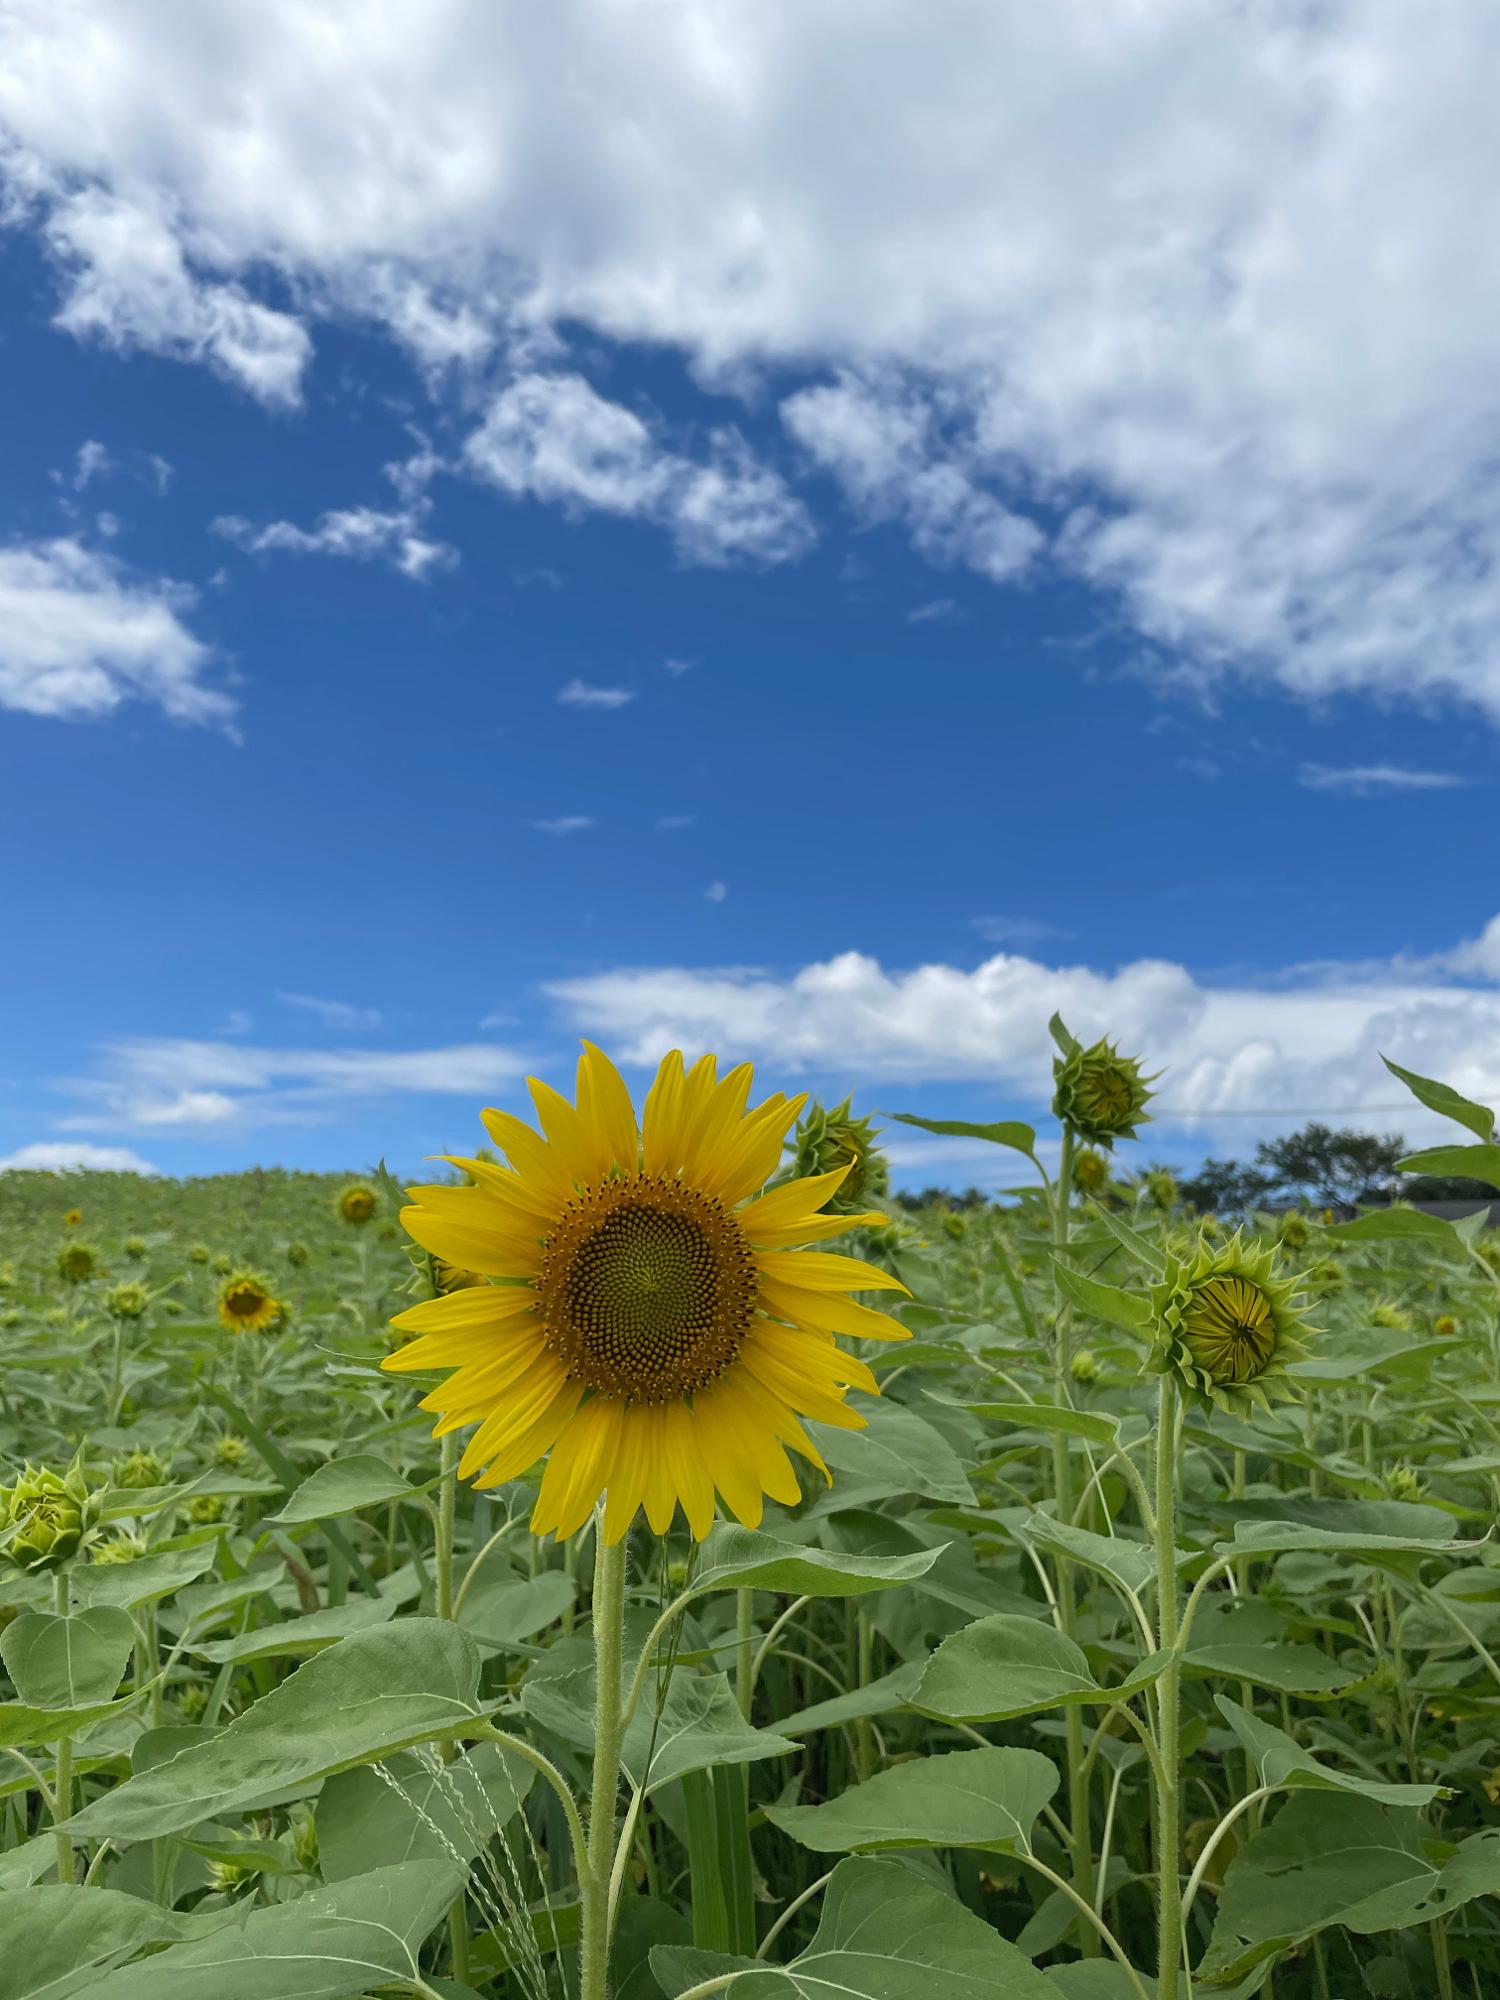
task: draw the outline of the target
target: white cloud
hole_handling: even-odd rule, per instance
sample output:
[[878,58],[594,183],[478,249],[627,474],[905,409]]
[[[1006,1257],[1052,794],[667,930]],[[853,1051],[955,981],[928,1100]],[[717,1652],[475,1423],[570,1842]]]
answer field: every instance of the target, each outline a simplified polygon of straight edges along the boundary
[[419,581],[459,560],[455,549],[421,532],[429,510],[428,503],[418,502],[398,510],[384,511],[366,506],[326,511],[309,530],[282,519],[257,527],[242,516],[221,516],[212,523],[213,531],[250,553],[323,554],[362,560],[387,560],[405,575]]
[[576,832],[592,829],[597,823],[593,817],[582,815],[564,815],[557,818],[538,820],[531,823],[534,830],[550,835],[562,837]]
[[656,830],[665,832],[682,830],[694,823],[694,815],[667,815],[659,818],[656,822]]
[[531,374],[518,377],[493,400],[482,427],[469,438],[464,451],[472,470],[511,495],[560,504],[572,512],[598,511],[656,522],[669,528],[684,561],[716,566],[741,561],[774,563],[795,558],[809,546],[813,534],[806,511],[776,473],[758,463],[738,434],[726,428],[712,433],[709,458],[697,462],[668,448],[636,413],[602,397],[578,374]]
[[1051,922],[1023,916],[986,915],[971,919],[973,929],[986,941],[994,944],[1016,946],[1024,949],[1037,946],[1048,940],[1065,937],[1069,934]]
[[128,1148],[95,1145],[83,1142],[39,1142],[24,1146],[0,1160],[0,1171],[68,1172],[78,1170],[131,1173],[151,1177],[158,1176],[159,1170]]
[[[1200,679],[1245,672],[1313,700],[1344,690],[1500,710],[1500,490],[1490,473],[1500,435],[1492,359],[1500,340],[1500,273],[1482,251],[1500,224],[1494,117],[1500,49],[1487,8],[1370,0],[1212,8],[1186,0],[914,9],[895,0],[771,0],[759,7],[483,7],[460,0],[293,8],[197,10],[191,36],[171,1],[11,0],[0,23],[0,122],[11,135],[0,207],[43,220],[69,277],[61,319],[80,332],[205,360],[271,402],[295,398],[308,354],[301,310],[367,312],[433,368],[521,350],[529,386],[476,434],[475,461],[508,488],[666,523],[688,555],[770,553],[796,539],[788,497],[729,459],[699,480],[639,418],[570,383],[557,329],[594,346],[628,339],[683,356],[701,382],[751,395],[777,369],[816,379],[792,419],[862,512],[900,518],[935,558],[1007,576],[1028,554],[1016,511],[1067,522],[1050,559],[1113,595],[1137,631]],[[840,116],[857,75],[859,145]]]
[[311,341],[298,319],[254,301],[239,284],[208,282],[191,272],[170,222],[153,209],[92,190],[68,196],[52,211],[47,230],[49,245],[71,272],[71,283],[56,322],[74,335],[93,336],[118,349],[138,348],[184,360],[203,360],[269,405],[292,405],[300,401],[302,373],[311,355]]
[[0,706],[35,715],[71,719],[101,717],[133,697],[156,702],[175,721],[227,724],[235,709],[230,697],[204,684],[211,651],[184,624],[182,614],[193,602],[192,592],[167,580],[142,578],[107,556],[87,550],[74,538],[0,546]]
[[726,900],[728,892],[727,886],[722,880],[715,880],[705,889],[704,894],[706,899],[716,903],[722,903]]
[[944,597],[926,602],[907,613],[904,622],[910,626],[933,622],[945,622],[955,620],[962,616],[955,599]]
[[1206,985],[1178,963],[1146,959],[1110,971],[1001,952],[973,969],[939,963],[895,970],[853,951],[784,975],[754,970],[624,969],[556,983],[546,989],[581,1030],[602,1037],[625,1060],[651,1064],[672,1046],[758,1057],[781,1071],[907,1085],[931,1081],[961,1082],[1042,1107],[1050,1094],[1051,1047],[1045,1023],[1056,1010],[1085,1041],[1106,1034],[1165,1072],[1157,1114],[1162,1126],[1212,1134],[1222,1126],[1243,1146],[1248,1113],[1259,1137],[1319,1114],[1432,1130],[1417,1106],[1388,1115],[1404,1096],[1379,1061],[1382,1053],[1423,1074],[1444,1078],[1480,1101],[1500,1102],[1500,922],[1497,917],[1479,939],[1436,958],[1288,973],[1265,985]]
[[636,699],[636,692],[630,689],[587,683],[575,676],[567,682],[557,694],[556,699],[560,705],[609,711],[618,710]]
[[1316,763],[1302,765],[1298,780],[1304,787],[1315,790],[1339,792],[1360,796],[1375,792],[1444,790],[1465,787],[1470,780],[1453,773],[1398,767],[1384,764],[1348,767],[1331,767]]
[[702,663],[696,658],[669,656],[663,662],[665,670],[678,679],[693,670]]
[[104,475],[110,469],[112,461],[105,445],[95,440],[87,440],[80,448],[76,456],[74,474],[71,482],[75,490],[81,491],[95,479]]
[[515,1083],[526,1071],[525,1057],[490,1042],[411,1050],[313,1050],[256,1046],[220,1041],[148,1037],[126,1039],[104,1046],[96,1074],[67,1080],[59,1087],[86,1108],[53,1121],[59,1131],[157,1131],[213,1129],[223,1132],[276,1125],[317,1124],[347,1113],[348,1102],[409,1093],[483,1097]]
[[379,1010],[315,996],[278,991],[276,998],[281,1004],[313,1014],[324,1026],[334,1030],[349,1032],[373,1030],[381,1025],[382,1016]]

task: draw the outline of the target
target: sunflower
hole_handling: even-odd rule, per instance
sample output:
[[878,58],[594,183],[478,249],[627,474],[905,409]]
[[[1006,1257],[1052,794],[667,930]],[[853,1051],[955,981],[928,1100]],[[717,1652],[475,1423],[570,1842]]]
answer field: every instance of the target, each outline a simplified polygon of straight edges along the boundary
[[283,1316],[283,1306],[273,1295],[264,1281],[252,1273],[241,1271],[227,1278],[219,1293],[218,1314],[221,1323],[229,1330],[237,1333],[263,1330],[275,1326]]
[[78,1227],[83,1222],[83,1213],[81,1209],[73,1208],[66,1211],[63,1220],[65,1226],[71,1228]]
[[376,1210],[377,1200],[374,1190],[364,1183],[355,1183],[344,1189],[338,1198],[337,1207],[341,1220],[353,1226],[362,1226],[370,1221]]
[[441,1414],[435,1435],[477,1423],[458,1469],[483,1489],[514,1479],[550,1452],[531,1526],[536,1534],[573,1535],[605,1494],[604,1542],[617,1544],[643,1505],[653,1532],[665,1533],[679,1504],[695,1539],[708,1535],[717,1491],[744,1526],[758,1526],[766,1496],[790,1506],[801,1497],[786,1447],[829,1475],[801,1417],[852,1430],[865,1422],[844,1400],[850,1387],[877,1392],[870,1368],[835,1345],[835,1335],[904,1339],[908,1329],[848,1295],[875,1288],[906,1290],[895,1277],[852,1258],[799,1249],[884,1217],[819,1214],[841,1187],[848,1166],[761,1192],[805,1100],[775,1096],[747,1110],[752,1070],[744,1064],[720,1079],[711,1056],[686,1069],[677,1051],[662,1060],[639,1125],[626,1085],[603,1052],[585,1042],[574,1105],[536,1079],[529,1082],[542,1134],[507,1112],[485,1111],[483,1123],[511,1166],[455,1157],[473,1185],[416,1187],[402,1219],[414,1240],[434,1256],[501,1281],[410,1307],[393,1324],[418,1338],[384,1358],[385,1370],[454,1369],[422,1405]]
[[1213,1407],[1242,1416],[1269,1409],[1271,1399],[1286,1399],[1298,1393],[1288,1366],[1308,1358],[1305,1337],[1315,1330],[1307,1325],[1299,1296],[1305,1279],[1281,1275],[1274,1252],[1237,1232],[1219,1249],[1204,1239],[1190,1260],[1168,1253],[1160,1282],[1152,1287],[1151,1353],[1146,1365],[1157,1373],[1176,1372],[1186,1393],[1204,1410]]

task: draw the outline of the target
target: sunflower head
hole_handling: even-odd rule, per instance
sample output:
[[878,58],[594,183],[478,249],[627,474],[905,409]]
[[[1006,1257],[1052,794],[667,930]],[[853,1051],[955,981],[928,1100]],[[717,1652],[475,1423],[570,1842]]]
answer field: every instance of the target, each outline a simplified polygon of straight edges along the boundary
[[293,1241],[287,1245],[285,1254],[288,1264],[296,1268],[305,1267],[309,1258],[309,1251],[306,1244],[300,1241]]
[[65,1245],[58,1255],[56,1265],[59,1277],[67,1284],[85,1283],[96,1275],[99,1268],[97,1254],[91,1246],[81,1241],[74,1241]]
[[1102,1039],[1086,1049],[1068,1037],[1069,1043],[1054,1060],[1054,1116],[1072,1127],[1088,1144],[1110,1150],[1117,1140],[1132,1138],[1139,1123],[1150,1121],[1144,1107],[1152,1094],[1138,1060],[1120,1055],[1112,1043]]
[[68,1228],[75,1228],[81,1225],[83,1218],[83,1211],[78,1208],[72,1208],[65,1212],[63,1219],[64,1226]]
[[215,1464],[225,1468],[236,1468],[244,1464],[248,1457],[248,1447],[244,1439],[235,1434],[227,1433],[219,1437],[214,1444],[212,1454]]
[[1286,1371],[1291,1363],[1308,1358],[1304,1338],[1310,1333],[1300,1306],[1301,1280],[1280,1276],[1273,1250],[1249,1241],[1238,1231],[1219,1246],[1203,1240],[1190,1260],[1168,1255],[1161,1281],[1151,1288],[1151,1347],[1146,1367],[1160,1373],[1175,1372],[1187,1394],[1206,1409],[1215,1407],[1241,1415],[1297,1393]]
[[187,1511],[189,1520],[197,1525],[209,1525],[221,1522],[225,1517],[227,1510],[226,1502],[223,1496],[211,1493],[198,1493],[189,1500]]
[[115,1565],[134,1561],[147,1553],[147,1544],[140,1536],[123,1532],[110,1540],[95,1544],[90,1552],[90,1561],[97,1565]]
[[1144,1177],[1143,1186],[1148,1198],[1155,1207],[1163,1212],[1170,1212],[1175,1205],[1178,1197],[1178,1185],[1175,1177],[1167,1168],[1152,1168]]
[[1069,1359],[1069,1371],[1073,1380],[1080,1385],[1088,1385],[1097,1381],[1101,1373],[1099,1361],[1094,1353],[1087,1349],[1078,1349]]
[[138,1320],[146,1313],[149,1303],[148,1294],[143,1286],[133,1281],[125,1281],[113,1286],[105,1296],[105,1307],[110,1316],[122,1321]]
[[1073,1176],[1075,1184],[1080,1191],[1086,1194],[1096,1193],[1105,1186],[1109,1179],[1109,1163],[1102,1153],[1093,1149],[1086,1149],[1078,1153],[1073,1163]]
[[194,1264],[205,1265],[209,1262],[211,1254],[208,1246],[196,1242],[188,1251],[189,1260]]
[[338,1197],[337,1208],[340,1219],[347,1224],[356,1227],[361,1227],[369,1222],[376,1213],[377,1199],[375,1192],[369,1185],[361,1182],[352,1184],[344,1189]]
[[887,1198],[890,1174],[871,1119],[851,1114],[851,1097],[839,1104],[829,1109],[814,1100],[799,1121],[793,1139],[793,1174],[798,1177],[815,1177],[842,1170],[845,1178],[826,1206],[828,1214],[853,1213],[867,1207],[871,1201]]
[[1294,1250],[1304,1248],[1310,1239],[1310,1228],[1307,1218],[1297,1210],[1289,1210],[1280,1217],[1277,1227],[1278,1240],[1286,1247]]
[[13,1564],[27,1572],[53,1571],[74,1555],[99,1512],[99,1498],[90,1492],[80,1467],[76,1463],[64,1474],[28,1463],[11,1486],[0,1491],[0,1529],[11,1530],[4,1552]]
[[1418,1500],[1423,1490],[1423,1483],[1416,1469],[1405,1461],[1398,1461],[1390,1467],[1386,1473],[1384,1482],[1388,1496],[1395,1500],[1408,1502]]
[[229,1276],[219,1290],[218,1317],[228,1331],[239,1333],[271,1329],[280,1323],[284,1312],[282,1304],[272,1293],[266,1281],[253,1273],[241,1270]]
[[144,1260],[148,1253],[148,1246],[144,1238],[137,1235],[133,1235],[126,1238],[123,1247],[126,1256],[134,1261]]
[[679,1504],[696,1539],[708,1534],[717,1492],[744,1525],[759,1525],[766,1496],[791,1506],[801,1497],[788,1449],[827,1472],[803,1418],[849,1429],[863,1426],[846,1392],[877,1387],[866,1362],[838,1348],[835,1337],[904,1339],[907,1330],[850,1295],[904,1286],[871,1264],[803,1248],[882,1217],[828,1212],[853,1163],[766,1188],[805,1101],[777,1095],[751,1107],[748,1065],[721,1077],[712,1056],[687,1067],[676,1051],[662,1061],[639,1121],[622,1078],[599,1049],[585,1043],[574,1102],[534,1079],[530,1085],[541,1131],[506,1112],[487,1111],[483,1122],[509,1164],[454,1157],[468,1184],[416,1187],[402,1222],[428,1256],[491,1281],[421,1302],[396,1317],[396,1330],[412,1337],[383,1360],[386,1370],[453,1370],[423,1405],[439,1413],[438,1434],[476,1425],[458,1468],[486,1489],[514,1479],[548,1457],[532,1522],[534,1533],[574,1534],[602,1497],[604,1539],[616,1543],[643,1507],[653,1532],[665,1533]]
[[1433,1324],[1433,1331],[1435,1335],[1442,1337],[1450,1337],[1456,1334],[1458,1330],[1458,1322],[1454,1316],[1447,1314],[1443,1314],[1436,1317]]
[[138,1448],[128,1453],[115,1464],[113,1471],[114,1482],[117,1486],[136,1489],[152,1488],[167,1483],[168,1469],[154,1450]]

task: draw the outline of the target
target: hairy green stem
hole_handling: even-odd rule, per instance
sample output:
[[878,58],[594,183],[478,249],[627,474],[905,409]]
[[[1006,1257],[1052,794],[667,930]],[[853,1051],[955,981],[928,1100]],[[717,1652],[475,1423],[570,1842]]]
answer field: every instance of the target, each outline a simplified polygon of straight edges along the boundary
[[[454,1537],[456,1510],[457,1468],[459,1455],[457,1434],[449,1431],[440,1441],[440,1475],[434,1539],[434,1560],[437,1616],[451,1620],[454,1616]],[[467,1983],[470,1967],[466,1892],[462,1885],[449,1911],[448,1925],[451,1967],[454,1979]],[[441,1754],[446,1763],[456,1755],[452,1742],[443,1744]]]
[[596,1522],[595,1579],[592,1612],[596,1672],[595,1743],[587,1835],[587,1871],[579,1885],[581,1909],[581,1971],[580,2000],[607,2000],[609,1989],[610,1891],[615,1842],[616,1808],[623,1738],[622,1664],[626,1553],[623,1539],[612,1547],[605,1542],[602,1518]]
[[1183,1902],[1180,1869],[1181,1848],[1180,1805],[1181,1778],[1180,1723],[1181,1652],[1178,1646],[1178,1591],[1176,1565],[1177,1392],[1174,1376],[1165,1373],[1160,1379],[1156,1449],[1155,1543],[1156,1547],[1159,1645],[1172,1656],[1156,1685],[1160,1765],[1157,1772],[1159,1851],[1158,2000],[1177,2000],[1182,1951]]

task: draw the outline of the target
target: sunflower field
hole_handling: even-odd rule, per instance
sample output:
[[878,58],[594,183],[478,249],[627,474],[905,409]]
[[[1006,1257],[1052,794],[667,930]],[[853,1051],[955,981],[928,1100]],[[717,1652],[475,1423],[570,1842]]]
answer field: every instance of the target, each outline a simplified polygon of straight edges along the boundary
[[[586,1044],[575,1085],[533,1083],[534,1121],[476,1107],[474,1145],[421,1184],[263,1172],[177,1184],[125,1175],[0,1174],[0,2000],[710,2000],[1361,2000],[1500,1995],[1500,1255],[1483,1211],[1455,1222],[1397,1203],[1340,1223],[1322,1212],[1196,1214],[1131,1152],[1151,1113],[1150,1065],[1055,1022],[1053,1121],[1043,1130],[753,1096],[750,1070],[668,1056],[639,1107],[606,1055]],[[991,1204],[890,1207],[880,1134],[896,1121],[1000,1148],[1012,1186]],[[1395,1072],[1455,1138],[1407,1164],[1500,1186],[1493,1114],[1437,1080]]]

